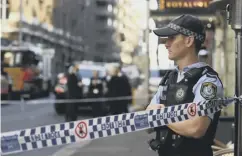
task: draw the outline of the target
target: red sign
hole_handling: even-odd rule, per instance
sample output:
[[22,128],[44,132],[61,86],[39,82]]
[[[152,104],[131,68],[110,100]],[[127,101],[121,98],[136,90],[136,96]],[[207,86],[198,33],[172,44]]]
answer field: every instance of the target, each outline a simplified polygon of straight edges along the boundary
[[88,129],[87,131],[87,126],[85,122],[82,122],[78,123],[78,124],[75,129],[75,132],[77,136],[81,138],[85,138],[87,135]]
[[193,103],[189,105],[187,109],[188,114],[191,116],[195,116],[196,114],[196,105],[197,104]]

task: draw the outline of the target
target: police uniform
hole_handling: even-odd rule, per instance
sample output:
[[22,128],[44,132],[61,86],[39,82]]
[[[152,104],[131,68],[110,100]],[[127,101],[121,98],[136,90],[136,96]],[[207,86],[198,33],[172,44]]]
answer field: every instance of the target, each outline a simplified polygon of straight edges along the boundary
[[[163,104],[166,106],[176,105],[181,104],[194,102],[195,103],[202,101],[216,98],[223,97],[223,87],[222,83],[219,78],[217,73],[209,66],[205,63],[201,62],[197,62],[186,67],[181,71],[177,69],[167,72],[160,83],[158,90],[152,99],[149,105],[156,104]],[[157,150],[159,155],[186,156],[194,155],[199,156],[212,156],[213,154],[211,146],[215,135],[219,117],[221,112],[216,112],[218,113],[207,115],[211,120],[210,126],[208,128],[204,136],[200,138],[196,139],[191,137],[186,137],[178,134],[173,131],[166,126],[159,127],[155,128],[156,134],[156,138],[150,142],[151,149]],[[205,37],[205,35],[196,32],[201,32],[202,27],[198,20],[192,21],[195,19],[188,15],[182,15],[182,16],[169,23],[167,27],[153,31],[159,36],[165,36],[174,35],[178,33],[188,36],[194,36],[196,40],[203,42]]]
[[[223,87],[221,82],[215,71],[205,63],[199,62],[184,68],[184,70],[180,71],[177,69],[166,74],[160,84],[157,92],[152,99],[150,105],[155,104],[164,104],[167,106],[187,103],[194,102],[196,103],[204,100],[211,99],[219,97],[223,97]],[[218,112],[215,114],[208,115],[211,120],[211,123],[207,132],[205,136],[200,139],[196,139],[184,137],[177,134],[168,128],[167,127],[157,128],[156,127],[156,131],[159,135],[155,138],[163,142],[167,146],[165,146],[159,150],[159,154],[168,155],[212,155],[212,151],[211,147],[215,134],[219,116],[221,112]]]

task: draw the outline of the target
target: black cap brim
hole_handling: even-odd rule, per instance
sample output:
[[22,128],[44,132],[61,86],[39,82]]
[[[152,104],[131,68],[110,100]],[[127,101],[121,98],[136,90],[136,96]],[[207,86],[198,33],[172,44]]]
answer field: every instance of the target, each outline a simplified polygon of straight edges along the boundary
[[180,33],[168,27],[162,27],[164,28],[159,28],[152,31],[156,34],[156,35],[162,37],[166,37],[176,35]]

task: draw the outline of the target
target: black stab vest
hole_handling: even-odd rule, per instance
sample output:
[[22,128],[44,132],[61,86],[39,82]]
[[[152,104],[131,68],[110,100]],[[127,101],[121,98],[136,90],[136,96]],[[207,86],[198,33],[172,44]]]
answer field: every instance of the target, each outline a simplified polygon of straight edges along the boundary
[[[218,120],[220,115],[220,111],[215,113],[213,119],[210,124],[205,135],[201,139],[190,138],[183,136],[178,135],[166,126],[155,128],[156,132],[156,139],[160,139],[165,146],[159,151],[159,155],[175,155],[173,156],[180,155],[213,155],[212,152],[211,145],[213,144],[213,140],[215,136]],[[160,85],[163,89],[163,95],[160,99],[160,104],[164,104],[167,106],[189,103],[193,102],[195,96],[193,92],[193,87],[203,75],[208,75],[211,77],[219,75],[210,67],[205,65],[205,67],[197,68],[190,69],[188,72],[184,73],[184,77],[181,81],[177,83],[177,71],[175,70],[167,72],[160,83]],[[178,138],[172,139],[175,135]],[[171,151],[169,152],[163,152],[165,151]]]

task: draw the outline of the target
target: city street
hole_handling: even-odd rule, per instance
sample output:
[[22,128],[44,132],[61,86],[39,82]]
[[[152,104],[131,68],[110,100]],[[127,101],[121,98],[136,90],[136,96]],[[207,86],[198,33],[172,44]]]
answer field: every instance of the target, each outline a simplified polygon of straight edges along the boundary
[[[89,141],[87,143],[83,144],[75,144],[64,147],[60,150],[53,154],[53,155],[60,156],[157,156],[157,153],[148,149],[148,146],[147,141],[150,139],[155,137],[154,133],[150,134],[147,134],[146,131],[139,131],[141,132],[129,133],[115,136]],[[136,105],[135,106],[136,109],[144,107],[144,102],[148,101],[147,100],[143,98],[144,99],[140,99],[141,96],[145,97],[145,92],[144,87],[143,89],[142,86],[136,91],[136,93],[134,97],[136,97],[135,101],[134,101]]]
[[[54,124],[64,122],[64,117],[60,116],[55,113],[53,108],[53,104],[48,104],[26,105],[15,105],[11,104],[9,105],[5,105],[1,106],[1,132],[15,131],[16,130],[30,128],[39,126],[43,125]],[[58,146],[56,147],[46,148],[38,150],[34,150],[32,151],[19,153],[15,154],[11,154],[11,155],[24,156],[47,156],[51,155],[62,148],[64,146]],[[79,113],[83,116],[79,116],[79,119],[87,118],[88,113],[86,117],[81,111],[81,113]],[[52,96],[47,99],[53,99],[53,96]]]
[[[150,135],[145,132],[146,131],[140,131],[142,132],[130,133],[116,136],[99,139],[91,141],[91,143],[78,150],[76,150],[78,151],[72,155],[76,156],[157,156],[157,153],[148,149],[148,146],[147,141],[152,137],[154,137],[154,134]],[[55,154],[58,155],[62,155],[60,154]]]
[[[1,106],[1,132],[15,131],[16,130],[30,128],[45,125],[63,122],[64,118],[55,114],[53,108],[53,104],[43,104],[31,105],[25,106],[27,105],[20,105],[11,104],[7,105]],[[12,155],[29,156],[36,155],[34,156],[50,155],[54,153],[56,151],[62,147],[61,146],[57,147],[48,148],[40,150],[36,150],[28,152],[19,153],[15,154],[10,154]]]
[[[133,133],[100,139],[86,142],[47,148],[26,152],[10,154],[16,156],[33,156],[68,155],[81,155],[80,153],[87,155],[155,155],[156,153],[149,150],[148,147],[147,141],[150,135],[144,132],[140,132],[136,133]],[[12,131],[29,128],[37,127],[37,126],[53,124],[64,122],[64,116],[60,116],[55,113],[53,108],[53,104],[33,104],[25,105],[21,104],[17,104],[1,105],[1,132],[5,132]],[[90,118],[91,113],[90,110],[80,110],[78,120]],[[141,89],[136,92],[136,97],[139,97],[144,94],[144,90]],[[135,102],[137,104],[141,104],[143,105],[144,99],[136,99]],[[54,99],[53,94],[47,99]],[[41,99],[46,99],[45,97]]]
[[[13,154],[10,155],[17,156],[82,156],[133,156],[137,155],[142,156],[156,156],[157,153],[148,149],[147,141],[150,139],[155,137],[154,133],[148,135],[144,130],[139,132],[131,133],[89,141],[67,145],[58,146],[25,152]],[[53,108],[53,104],[41,104],[23,105],[19,104],[15,105],[12,104],[8,105],[1,105],[1,132],[6,132],[35,127],[43,125],[54,124],[64,122],[64,116],[60,116],[55,113]],[[228,143],[231,139],[231,123],[220,123],[218,127],[217,138],[218,139],[226,143]],[[143,99],[137,99],[146,94],[143,88],[139,88],[135,95],[136,99],[134,101],[136,105],[133,105],[134,109],[143,108],[145,100]],[[90,110],[80,110],[78,120],[91,118],[91,114]],[[47,99],[54,99],[53,95]]]
[[[150,150],[147,141],[155,137],[155,133],[148,134],[144,128],[157,127],[156,123],[166,125],[178,135],[162,137],[157,132],[157,139],[174,140],[176,146],[171,154],[177,152],[181,155],[202,155],[211,153],[203,143],[208,143],[213,145],[214,156],[221,155],[221,151],[228,150],[236,156],[242,156],[242,108],[240,100],[242,93],[242,0],[76,0],[0,0],[1,12],[1,78],[1,151],[3,155],[21,150],[32,150],[11,154],[6,156],[136,156],[157,156],[157,152]],[[109,114],[139,111],[140,113],[109,117]],[[143,112],[151,101],[155,111]],[[119,129],[127,134],[111,136],[115,131],[115,135],[120,133]],[[171,127],[169,123],[182,122]],[[106,98],[110,100],[97,100],[96,98]],[[190,140],[194,141],[195,145],[189,145]],[[130,132],[138,129],[143,131],[137,132]],[[105,118],[96,117],[105,114]],[[78,120],[74,122],[64,122],[73,120]],[[196,124],[201,119],[201,125]],[[126,104],[128,108],[121,106]],[[79,100],[86,98],[90,100]],[[96,137],[106,137],[97,139]]]

